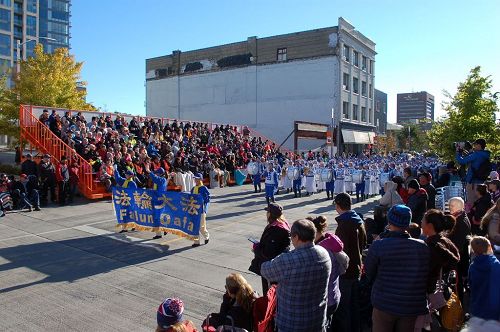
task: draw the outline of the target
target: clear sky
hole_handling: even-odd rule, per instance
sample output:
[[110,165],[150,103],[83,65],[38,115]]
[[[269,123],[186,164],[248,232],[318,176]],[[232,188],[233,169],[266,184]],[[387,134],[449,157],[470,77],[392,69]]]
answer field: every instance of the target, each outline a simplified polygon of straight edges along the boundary
[[388,93],[389,122],[396,122],[396,96],[397,92],[427,91],[436,97],[436,112],[439,116],[443,89],[454,92],[459,81],[463,81],[472,67],[481,65],[484,74],[491,75],[494,81],[494,91],[500,91],[500,0],[421,0],[417,1],[401,0],[329,0],[320,1],[310,0],[255,0],[251,1],[233,0],[72,0],[71,54],[84,63],[82,77],[88,84],[88,101],[106,110],[145,115],[145,59],[168,54],[177,49],[184,51],[244,40],[251,36],[263,37],[336,25],[340,15],[377,44],[375,88]]

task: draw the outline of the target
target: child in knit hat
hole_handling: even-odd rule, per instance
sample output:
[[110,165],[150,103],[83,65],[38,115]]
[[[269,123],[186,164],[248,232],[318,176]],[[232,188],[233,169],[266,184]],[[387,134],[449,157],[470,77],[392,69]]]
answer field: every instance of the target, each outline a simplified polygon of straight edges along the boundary
[[187,320],[183,321],[182,319],[184,310],[184,305],[182,301],[178,298],[166,298],[160,305],[157,311],[157,325],[156,332],[197,332],[197,330],[192,322]]

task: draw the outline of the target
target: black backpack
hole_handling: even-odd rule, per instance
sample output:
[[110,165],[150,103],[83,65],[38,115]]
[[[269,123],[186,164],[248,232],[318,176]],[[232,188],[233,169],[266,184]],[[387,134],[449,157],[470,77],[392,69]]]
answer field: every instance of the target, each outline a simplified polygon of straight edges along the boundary
[[481,181],[486,181],[488,178],[492,169],[492,165],[489,159],[486,160],[482,162],[477,170],[473,169],[473,174],[475,179],[477,179]]

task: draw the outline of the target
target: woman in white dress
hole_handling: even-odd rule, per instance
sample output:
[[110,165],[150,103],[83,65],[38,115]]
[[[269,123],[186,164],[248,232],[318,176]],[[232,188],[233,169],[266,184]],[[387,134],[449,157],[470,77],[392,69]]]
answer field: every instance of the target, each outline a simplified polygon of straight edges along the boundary
[[345,174],[345,170],[342,163],[340,163],[335,170],[335,182],[334,193],[336,194],[340,193],[345,192],[345,183],[344,178]]

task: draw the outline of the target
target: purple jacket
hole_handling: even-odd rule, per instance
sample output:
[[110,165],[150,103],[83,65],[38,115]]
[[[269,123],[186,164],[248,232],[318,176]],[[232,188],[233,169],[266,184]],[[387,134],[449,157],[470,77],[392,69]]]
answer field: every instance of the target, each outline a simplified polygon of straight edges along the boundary
[[343,243],[340,238],[333,234],[334,233],[327,232],[324,236],[317,244],[321,246],[327,250],[329,254],[332,264],[332,268],[328,284],[328,307],[332,306],[336,307],[339,303],[341,294],[339,288],[339,276],[342,269],[335,255],[343,250]]

